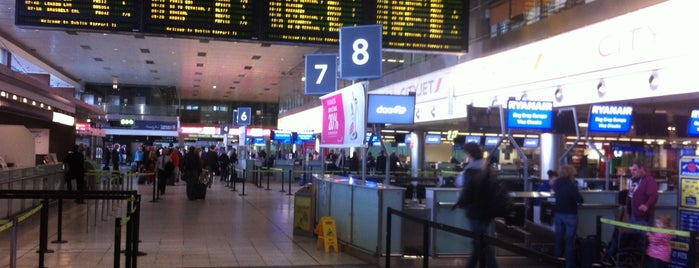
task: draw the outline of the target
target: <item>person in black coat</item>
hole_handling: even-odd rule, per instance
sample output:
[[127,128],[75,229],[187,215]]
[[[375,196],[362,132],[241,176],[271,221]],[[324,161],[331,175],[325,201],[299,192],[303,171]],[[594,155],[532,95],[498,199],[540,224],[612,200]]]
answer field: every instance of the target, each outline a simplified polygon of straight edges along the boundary
[[[67,190],[72,191],[72,182],[75,181],[76,185],[76,190],[79,192],[84,191],[85,186],[85,182],[84,178],[85,174],[84,158],[83,154],[79,150],[79,145],[73,145],[72,150],[68,152],[63,161],[66,169],[65,175],[66,185]],[[75,199],[76,203],[85,203],[81,198]]]
[[219,157],[219,162],[221,169],[221,176],[220,180],[223,181],[227,181],[228,177],[228,169],[230,162],[230,157],[229,157],[227,152],[223,151]]
[[199,155],[198,155],[194,146],[188,148],[187,152],[184,156],[182,165],[183,167],[184,179],[186,183],[186,194],[189,200],[194,200],[194,190],[195,184],[198,184],[199,176],[202,170],[202,161]]
[[387,159],[386,158],[385,153],[382,149],[379,153],[379,154],[376,159],[376,172],[380,174],[385,173],[386,169],[386,163]]

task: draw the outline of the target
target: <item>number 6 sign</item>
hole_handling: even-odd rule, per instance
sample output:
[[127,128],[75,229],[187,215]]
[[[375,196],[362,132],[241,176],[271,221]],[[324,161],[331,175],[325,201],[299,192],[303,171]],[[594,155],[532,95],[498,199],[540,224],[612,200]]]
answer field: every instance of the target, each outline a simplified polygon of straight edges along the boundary
[[322,95],[330,93],[337,89],[337,54],[306,54],[305,71],[306,76],[305,85],[305,95],[311,95],[318,94]]
[[348,80],[371,78],[377,78],[382,77],[382,25],[363,25],[365,26],[340,27],[340,78]]

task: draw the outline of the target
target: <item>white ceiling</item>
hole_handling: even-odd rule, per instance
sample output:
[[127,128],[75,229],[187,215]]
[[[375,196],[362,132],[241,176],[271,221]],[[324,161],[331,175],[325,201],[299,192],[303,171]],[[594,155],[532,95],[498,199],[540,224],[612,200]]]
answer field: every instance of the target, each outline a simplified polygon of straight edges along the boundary
[[[287,94],[303,94],[304,54],[337,52],[337,47],[304,46],[209,40],[175,38],[137,34],[81,32],[19,28],[14,25],[14,0],[1,0],[0,5],[0,47],[5,48],[15,55],[26,58],[28,63],[18,58],[12,60],[27,73],[49,73],[82,90],[85,84],[96,84],[145,85],[175,87],[181,99],[277,102]],[[396,69],[392,66],[383,70]]]

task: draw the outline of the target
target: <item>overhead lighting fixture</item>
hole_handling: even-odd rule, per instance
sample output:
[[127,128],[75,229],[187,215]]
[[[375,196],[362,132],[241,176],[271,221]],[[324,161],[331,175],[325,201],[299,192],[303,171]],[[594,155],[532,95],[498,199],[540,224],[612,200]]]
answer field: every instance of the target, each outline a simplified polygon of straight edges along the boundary
[[559,102],[561,102],[563,98],[563,94],[561,86],[557,87],[554,93],[554,95],[555,99]]
[[606,85],[604,81],[605,80],[600,80],[597,85],[597,92],[599,97],[603,97],[606,94],[607,90]]
[[659,79],[657,71],[653,71],[648,80],[649,86],[651,90],[656,90],[659,86]]

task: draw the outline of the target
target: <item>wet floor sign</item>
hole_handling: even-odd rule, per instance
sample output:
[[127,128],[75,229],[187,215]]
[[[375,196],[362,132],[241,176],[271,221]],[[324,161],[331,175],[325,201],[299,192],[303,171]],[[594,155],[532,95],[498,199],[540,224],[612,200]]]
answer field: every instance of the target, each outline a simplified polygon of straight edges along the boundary
[[321,248],[321,244],[323,244],[325,249],[326,254],[329,250],[331,246],[334,248],[335,252],[339,252],[337,237],[335,219],[329,216],[321,217],[320,221],[315,230],[315,233],[318,234],[317,245],[317,249]]

